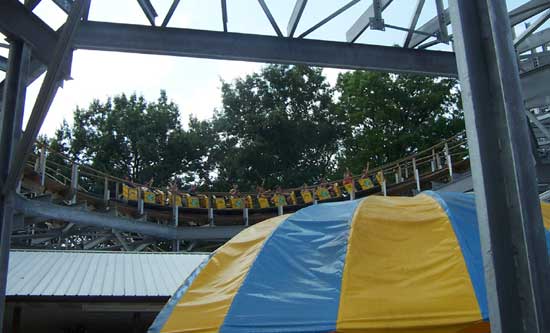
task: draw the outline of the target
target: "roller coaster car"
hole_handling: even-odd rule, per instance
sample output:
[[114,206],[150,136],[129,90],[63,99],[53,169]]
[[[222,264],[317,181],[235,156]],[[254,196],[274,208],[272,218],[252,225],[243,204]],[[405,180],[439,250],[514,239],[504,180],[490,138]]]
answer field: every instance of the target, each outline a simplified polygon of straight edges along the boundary
[[122,187],[122,194],[123,200],[128,201],[137,201],[138,199],[138,192],[137,188],[132,188],[125,184],[123,184]]
[[166,195],[164,192],[160,191],[155,191],[155,194],[156,204],[163,206],[167,205],[166,204]]
[[277,207],[280,206],[286,206],[287,204],[287,203],[286,199],[284,195],[277,194],[272,197],[272,201]]
[[368,190],[375,187],[371,179],[367,177],[368,178],[363,178],[359,179],[359,184],[362,190]]
[[175,205],[179,207],[181,207],[183,206],[182,201],[182,197],[179,195],[175,195],[174,198],[172,194],[168,194],[170,195],[168,196],[170,205],[173,205],[175,199]]
[[186,195],[186,199],[187,207],[190,208],[199,208],[201,207],[200,203],[200,199],[196,196],[194,196]]
[[314,199],[313,200],[313,196],[311,192],[306,190],[303,190],[299,193],[301,193],[301,196],[305,204],[308,204],[313,203]]
[[257,200],[260,208],[268,208],[270,207],[269,200],[266,198],[262,196],[259,196]]
[[210,199],[209,197],[204,195],[200,195],[199,198],[200,206],[203,208],[207,208],[207,209],[211,207]]
[[156,193],[152,191],[147,190],[143,192],[143,197],[144,203],[151,204],[156,204]]
[[226,205],[225,198],[221,197],[218,198],[218,197],[213,196],[214,204],[214,208],[219,209],[223,209],[227,208]]
[[353,180],[352,182],[348,182],[343,184],[345,189],[348,194],[352,194],[350,193],[355,192],[355,187],[353,183]]
[[231,208],[236,209],[242,209],[246,206],[244,206],[244,202],[243,198],[235,197],[231,197],[230,200]]
[[316,192],[318,197],[320,201],[326,200],[331,198],[330,194],[327,188],[323,187],[319,187]]
[[298,201],[297,198],[295,190],[294,192],[293,190],[290,194],[289,198],[291,205],[298,205]]
[[333,192],[335,197],[341,197],[342,194],[341,191],[339,184],[337,182],[332,185],[332,192]]
[[252,196],[248,195],[245,198],[245,206],[250,209],[254,208],[254,202]]

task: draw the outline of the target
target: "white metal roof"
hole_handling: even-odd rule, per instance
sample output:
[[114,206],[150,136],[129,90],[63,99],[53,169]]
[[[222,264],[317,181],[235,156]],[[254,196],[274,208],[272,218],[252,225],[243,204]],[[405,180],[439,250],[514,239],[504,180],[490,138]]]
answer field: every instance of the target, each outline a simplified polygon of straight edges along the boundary
[[108,252],[52,251],[20,251],[14,250],[10,255],[6,296],[171,296],[187,277],[208,255],[202,254]]

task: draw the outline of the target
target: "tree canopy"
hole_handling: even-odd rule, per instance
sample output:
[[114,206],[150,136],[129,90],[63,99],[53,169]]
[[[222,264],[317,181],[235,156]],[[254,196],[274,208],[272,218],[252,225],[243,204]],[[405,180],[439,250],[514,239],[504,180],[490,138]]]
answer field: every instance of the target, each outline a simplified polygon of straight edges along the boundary
[[221,143],[224,147],[224,154],[219,161],[219,175],[221,179],[249,187],[265,182],[266,187],[272,187],[282,183],[288,186],[298,186],[316,181],[334,167],[334,158],[338,148],[338,141],[340,133],[333,98],[333,91],[323,75],[321,69],[302,66],[288,66],[275,65],[265,67],[262,71],[222,85],[223,108],[213,119],[216,127],[221,136]]
[[128,96],[124,94],[109,99],[103,103],[98,100],[93,101],[87,109],[77,108],[74,114],[74,122],[71,132],[71,151],[77,159],[84,162],[101,171],[107,172],[120,177],[129,176],[132,180],[142,183],[154,178],[156,184],[166,184],[171,178],[181,175],[187,171],[195,168],[202,155],[194,135],[183,130],[180,120],[180,113],[178,107],[173,102],[169,102],[165,92],[161,91],[159,98],[153,102],[147,102],[143,97],[139,97],[135,94]]
[[337,110],[344,122],[341,150],[339,156],[340,165],[357,172],[363,168],[366,162],[376,165],[384,164],[429,147],[446,138],[450,137],[464,129],[464,120],[460,105],[460,93],[455,79],[443,79],[414,75],[398,75],[375,72],[355,71],[342,74],[338,78],[336,89],[340,95]]
[[303,66],[267,65],[260,71],[229,82],[221,82],[222,106],[211,119],[199,120],[191,116],[184,127],[181,122],[180,110],[162,90],[157,101],[146,101],[142,96],[121,94],[103,101],[95,100],[87,107],[75,109],[72,128],[65,122],[50,140],[52,147],[100,170],[121,177],[128,176],[137,182],[145,182],[154,177],[156,185],[165,185],[172,179],[176,178],[185,183],[193,183],[210,190],[226,190],[233,184],[239,184],[244,191],[263,183],[266,188],[278,186],[291,187],[314,183],[323,177],[341,177],[341,170],[346,167],[358,173],[367,162],[377,165],[399,158],[432,145],[463,130],[464,123],[459,101],[460,93],[455,80],[408,75],[399,75],[360,71],[340,73],[335,87],[331,87],[321,68]]

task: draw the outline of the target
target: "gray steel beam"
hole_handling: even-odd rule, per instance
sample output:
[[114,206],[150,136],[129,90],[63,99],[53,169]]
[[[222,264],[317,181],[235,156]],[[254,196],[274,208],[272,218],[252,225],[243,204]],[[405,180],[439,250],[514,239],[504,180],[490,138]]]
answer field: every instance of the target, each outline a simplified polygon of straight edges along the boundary
[[[351,43],[355,42],[361,35],[371,24],[371,18],[375,16],[375,9],[372,4],[356,21],[352,26],[346,33],[346,40]],[[390,5],[394,0],[382,0],[380,3],[381,9],[382,11]]]
[[[434,35],[438,32],[440,24],[440,16],[436,16],[420,27],[418,31],[424,32],[428,34]],[[430,37],[424,34],[414,33],[409,44],[410,48],[414,48],[420,45]],[[449,13],[447,8],[443,14],[445,24],[450,24],[450,18]]]
[[83,244],[83,250],[90,250],[97,246],[98,245],[104,242],[112,239],[116,237],[115,236],[111,234],[109,235],[104,235],[94,239],[88,242]]
[[287,28],[287,36],[289,37],[293,37],[296,30],[299,22],[307,3],[307,0],[296,0],[294,8],[290,18],[289,21]]
[[516,47],[532,34],[535,31],[547,21],[550,17],[550,10],[548,10],[542,15],[534,22],[524,31],[514,40],[514,46],[517,46]]
[[524,93],[524,100],[526,108],[530,109],[550,105],[550,85],[547,83],[550,82],[550,65],[545,65],[521,74],[521,81]]
[[68,14],[69,13],[74,2],[73,0],[53,0],[54,3],[62,10],[66,13]]
[[403,47],[408,48],[415,29],[418,23],[418,21],[425,3],[425,0],[417,0],[417,4],[416,4],[414,13],[412,17],[411,22],[409,26],[409,30],[407,34],[404,42]]
[[512,27],[538,14],[544,10],[550,7],[550,0],[532,0],[516,8],[509,13],[511,20]]
[[155,19],[158,15],[152,4],[149,0],[137,0],[142,10],[152,26],[155,26]]
[[227,5],[226,0],[221,0],[222,19],[223,30],[224,32],[228,32],[227,24],[228,22]]
[[113,229],[113,231],[112,231],[115,236],[117,240],[122,246],[125,251],[129,251],[131,250],[126,241],[118,231]]
[[270,11],[266,3],[265,4],[265,0],[258,0],[259,3],[261,7],[269,21],[276,33],[279,37],[283,37],[283,35],[275,20]]
[[[26,89],[26,84],[25,80],[30,59],[30,50],[25,46],[21,40],[12,40],[9,54],[8,69],[3,94],[4,93],[2,110],[0,116],[0,184],[6,184],[9,179],[9,172],[13,164],[14,153],[16,141],[20,135],[22,122]],[[0,193],[0,220],[1,224],[0,229],[0,318],[4,318],[5,295],[8,269],[11,229],[15,219],[15,185],[10,190],[4,193]],[[0,319],[0,331],[2,331],[3,321]]]
[[52,61],[49,65],[47,72],[37,97],[24,134],[17,146],[16,153],[8,178],[2,189],[4,195],[14,187],[22,172],[27,159],[31,151],[36,138],[59,86],[63,66],[66,62],[72,46],[72,40],[82,16],[90,0],[77,0],[73,6],[56,44]]
[[105,214],[86,211],[72,207],[62,206],[47,202],[25,199],[22,197],[18,196],[15,198],[17,210],[25,216],[46,218],[56,220],[71,222],[78,225],[84,225],[127,232],[132,232],[153,237],[169,240],[226,240],[231,238],[244,229],[244,226],[238,226],[196,227],[177,227],[147,222],[139,221],[132,219],[119,217],[115,217]]
[[25,0],[24,3],[25,6],[31,10],[32,10],[37,7],[41,0]]
[[550,42],[550,27],[541,31],[534,33],[528,37],[516,47],[518,53],[520,54],[537,48],[549,42]]
[[447,27],[448,23],[446,20],[446,15],[443,0],[435,0],[436,4],[438,23],[438,33],[437,31],[438,40],[443,43],[448,43],[449,41],[449,36]]
[[539,129],[546,138],[550,140],[550,130],[545,127],[531,111],[525,110],[525,112],[530,121]]
[[[0,30],[9,37],[13,39],[21,39],[33,50],[33,57],[37,58],[44,64],[48,65],[53,61],[55,47],[58,37],[57,33],[46,24],[37,16],[17,1],[0,1]],[[68,78],[69,70],[66,69],[64,71]]]
[[483,256],[491,328],[491,332],[506,333],[541,333],[550,331],[548,304],[550,300],[547,283],[549,276],[549,262],[538,194],[529,132],[525,116],[516,56],[512,41],[511,25],[507,14],[505,1],[500,0],[450,0],[450,8],[459,75],[461,82],[474,186],[476,194],[476,205]]
[[75,48],[108,51],[115,51],[165,55],[274,63],[301,64],[316,66],[349,69],[365,69],[395,72],[420,73],[447,76],[455,76],[457,72],[454,54],[449,52],[414,50],[394,47],[367,45],[352,45],[348,43],[303,39],[278,38],[271,36],[219,32],[172,28],[160,28],[145,26],[87,21],[82,23],[75,38]]
[[333,19],[339,15],[359,2],[361,0],[352,0],[319,22],[299,35],[298,38],[303,38],[319,28]]
[[2,56],[0,56],[0,70],[6,72],[7,69],[8,59]]
[[372,3],[373,8],[374,16],[370,18],[370,26],[372,30],[376,30],[383,31],[385,30],[385,24],[382,15],[382,11],[383,11],[381,3],[382,0],[373,0],[373,5]]
[[[513,10],[509,13],[511,26],[514,26],[524,21],[550,7],[550,0],[532,0],[527,3]],[[435,34],[439,29],[439,18],[436,16],[430,20],[417,30],[430,34]],[[411,39],[410,46],[412,48],[416,47],[421,44],[429,38],[425,35],[415,33]],[[450,18],[448,14],[448,10],[445,10],[444,14],[445,24],[450,24]]]

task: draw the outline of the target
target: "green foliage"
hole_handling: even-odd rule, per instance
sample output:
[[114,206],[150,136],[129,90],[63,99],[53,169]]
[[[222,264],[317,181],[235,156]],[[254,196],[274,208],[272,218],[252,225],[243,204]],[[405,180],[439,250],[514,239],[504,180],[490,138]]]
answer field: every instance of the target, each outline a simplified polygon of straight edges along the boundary
[[321,69],[302,66],[268,65],[259,72],[228,82],[222,82],[221,92],[223,105],[209,121],[190,117],[186,129],[181,125],[179,108],[168,99],[164,90],[155,102],[147,102],[143,97],[120,95],[103,102],[95,100],[85,109],[76,108],[72,129],[64,122],[50,142],[53,148],[100,170],[119,177],[129,176],[137,182],[143,183],[154,177],[156,186],[164,186],[175,177],[182,183],[196,183],[203,190],[228,190],[232,184],[238,184],[243,191],[253,190],[256,185],[263,183],[265,188],[299,186],[304,183],[313,184],[323,177],[341,178],[342,170],[347,166],[357,174],[368,161],[373,166],[386,163],[430,146],[462,130],[464,123],[460,107],[460,95],[456,80],[360,71],[347,72],[340,75],[335,89],[329,85]]
[[72,131],[71,149],[74,155],[80,160],[99,170],[121,177],[128,176],[136,182],[143,183],[154,177],[157,185],[166,185],[172,177],[181,175],[193,167],[196,160],[201,158],[201,152],[197,149],[196,139],[190,138],[191,134],[184,131],[179,120],[180,114],[178,108],[173,102],[169,102],[164,91],[162,91],[157,101],[148,103],[143,97],[139,97],[134,94],[128,97],[123,94],[110,99],[103,103],[97,100],[93,101],[87,109],[77,109],[74,114],[74,123]]
[[428,147],[463,130],[464,126],[463,115],[459,108],[460,94],[455,79],[437,79],[429,77],[412,75],[397,75],[374,72],[356,71],[341,74],[338,79],[336,88],[341,97],[337,109],[344,122],[345,128],[339,160],[341,168],[347,167],[358,173],[368,161],[372,165],[382,165]]
[[315,181],[334,167],[334,157],[337,150],[339,134],[337,117],[332,99],[333,91],[323,75],[321,69],[302,66],[268,65],[262,71],[222,85],[223,109],[214,117],[214,122],[221,139],[218,160],[219,181],[217,186],[228,188],[232,182],[250,189],[264,180],[267,187],[271,187],[281,184],[288,186],[299,186],[305,182],[310,183]]

